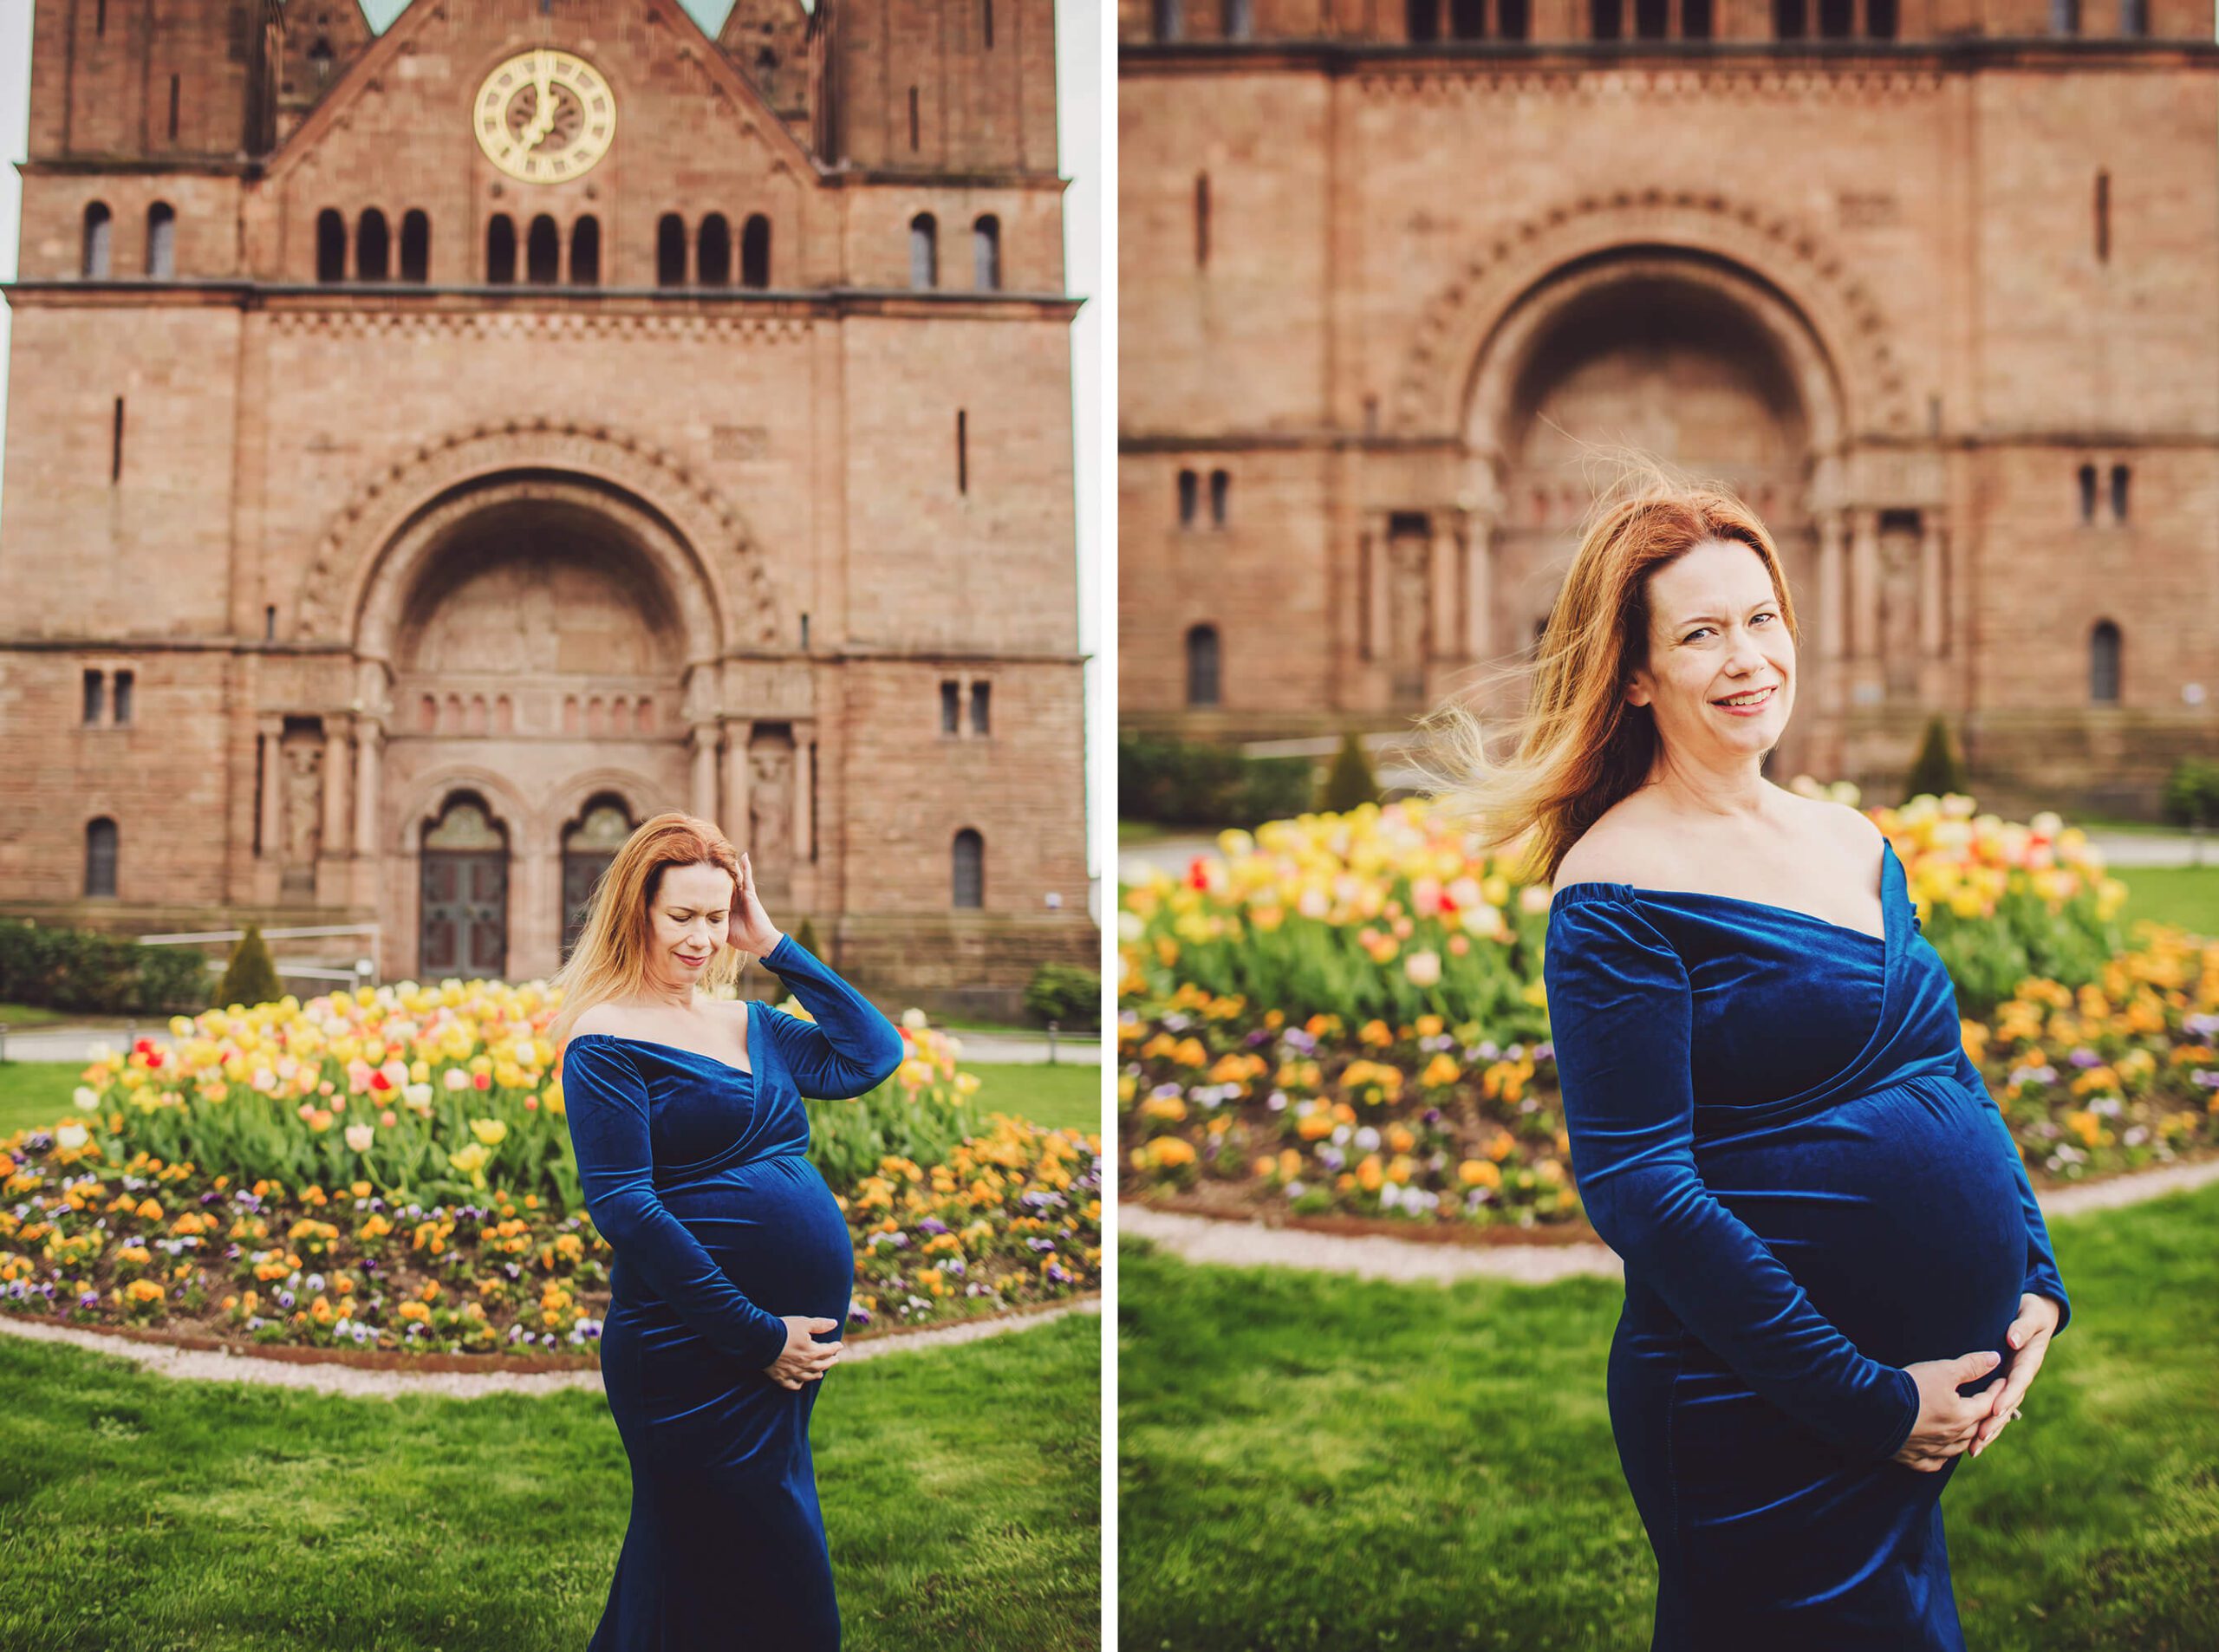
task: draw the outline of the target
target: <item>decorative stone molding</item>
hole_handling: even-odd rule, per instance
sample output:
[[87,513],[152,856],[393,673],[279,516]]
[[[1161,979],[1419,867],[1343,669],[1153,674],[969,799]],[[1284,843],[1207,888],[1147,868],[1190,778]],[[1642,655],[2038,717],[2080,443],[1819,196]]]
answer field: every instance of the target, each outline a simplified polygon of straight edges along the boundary
[[[277,308],[266,312],[270,330],[281,336],[322,335],[355,338],[436,338],[447,341],[521,340],[543,341],[648,340],[692,341],[720,345],[804,343],[814,330],[814,322],[806,317],[722,314],[495,309],[471,312],[423,309],[407,306],[374,309],[349,303],[313,309]],[[564,297],[565,289],[518,287],[519,294]],[[346,288],[335,286],[334,296],[344,296]]]

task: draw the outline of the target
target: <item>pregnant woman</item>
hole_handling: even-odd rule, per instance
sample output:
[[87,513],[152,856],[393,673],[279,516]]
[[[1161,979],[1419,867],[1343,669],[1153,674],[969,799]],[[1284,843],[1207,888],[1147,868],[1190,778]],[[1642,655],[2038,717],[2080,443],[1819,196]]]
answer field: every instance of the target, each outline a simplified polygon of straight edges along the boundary
[[1448,803],[1533,828],[1530,853],[1554,876],[1543,969],[1577,1188],[1595,1229],[1624,1261],[1625,1300],[1607,1362],[1607,1396],[1621,1462],[1659,1567],[1652,1648],[1962,1649],[1938,1500],[1961,1457],[1985,1450],[2011,1419],[2070,1308],[2017,1148],[1962,1045],[1950,979],[1923,935],[1894,848],[1861,812],[1775,787],[1760,774],[1794,704],[1799,664],[1786,583],[1767,532],[1736,500],[1712,491],[1650,488],[1598,515],[1570,568],[1539,652],[1523,747],[1498,770],[1466,742],[1479,774]]
[[[642,824],[602,875],[574,954],[550,984],[565,992],[554,1029],[569,1131],[589,1212],[615,1253],[601,1350],[607,1398],[631,1466],[630,1522],[590,1652],[723,1652],[741,1646],[835,1652],[841,1628],[807,1430],[820,1382],[840,1355],[853,1279],[853,1246],[843,1213],[807,1154],[810,1125],[801,1098],[858,1096],[888,1078],[903,1057],[901,1036],[869,1002],[771,922],[756,891],[752,866],[710,822],[669,812]],[[761,1003],[713,999],[698,989],[733,982],[750,955],[778,973],[815,1018],[813,1023]]]

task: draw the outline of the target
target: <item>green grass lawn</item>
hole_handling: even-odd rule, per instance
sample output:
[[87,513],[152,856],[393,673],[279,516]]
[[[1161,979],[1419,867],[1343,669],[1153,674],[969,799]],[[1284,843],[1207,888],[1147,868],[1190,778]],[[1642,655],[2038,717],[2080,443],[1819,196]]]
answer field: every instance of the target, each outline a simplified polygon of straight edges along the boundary
[[[583,1648],[599,1617],[626,1524],[630,1484],[621,1444],[600,1394],[370,1401],[158,1377],[112,1356],[0,1338],[0,1646],[10,1652],[363,1652]],[[849,1652],[961,1647],[1018,1652],[1099,1647],[1099,1321],[1075,1315],[1057,1323],[957,1348],[912,1351],[834,1371],[813,1417],[811,1437]]]
[[[1650,1644],[1656,1566],[1617,1460],[1604,1395],[1604,1360],[1623,1291],[1614,1280],[1574,1280],[1539,1289],[1480,1280],[1448,1287],[1382,1285],[1297,1271],[1198,1269],[1129,1241],[1120,1253],[1120,1645],[1128,1649],[1644,1649]],[[2219,1644],[2219,1187],[2050,1225],[2076,1314],[2028,1395],[2025,1417],[1954,1476],[1942,1503],[1967,1640],[1983,1652],[2060,1652],[2131,1647],[2183,1652]]]
[[2219,937],[2219,846],[2215,846],[2212,865],[2202,868],[2118,868],[2111,873],[2129,886],[2130,896],[2121,912],[2128,925],[2139,919],[2178,925],[2201,935]]

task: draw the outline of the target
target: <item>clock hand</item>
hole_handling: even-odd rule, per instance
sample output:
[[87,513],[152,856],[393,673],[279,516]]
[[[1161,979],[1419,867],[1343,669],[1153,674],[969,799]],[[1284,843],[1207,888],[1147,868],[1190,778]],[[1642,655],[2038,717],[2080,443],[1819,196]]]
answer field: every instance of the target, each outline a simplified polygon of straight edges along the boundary
[[551,84],[551,68],[544,51],[536,54],[535,65],[536,104],[534,117],[523,139],[523,147],[528,151],[550,133],[555,123],[556,109]]

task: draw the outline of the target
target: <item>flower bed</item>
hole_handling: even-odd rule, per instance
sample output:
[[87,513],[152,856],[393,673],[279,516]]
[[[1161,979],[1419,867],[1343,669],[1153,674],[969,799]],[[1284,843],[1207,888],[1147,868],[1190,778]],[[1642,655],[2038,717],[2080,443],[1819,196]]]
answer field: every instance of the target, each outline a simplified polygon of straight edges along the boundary
[[[582,1208],[545,1028],[556,1006],[535,988],[450,981],[176,1018],[174,1051],[146,1041],[87,1068],[75,1116],[0,1141],[0,1310],[68,1324],[159,1325],[181,1334],[328,1349],[441,1353],[591,1354],[597,1340],[612,1252]],[[812,1156],[834,1189],[856,1239],[857,1280],[849,1334],[1007,1311],[1098,1286],[1102,1179],[1097,1139],[972,1110],[977,1076],[960,1071],[957,1044],[911,1012],[903,1029],[908,1055],[888,1083],[859,1100],[812,1103]]]

